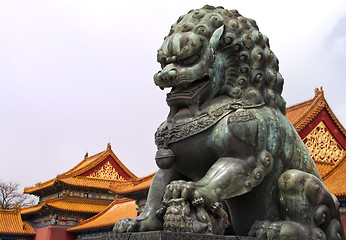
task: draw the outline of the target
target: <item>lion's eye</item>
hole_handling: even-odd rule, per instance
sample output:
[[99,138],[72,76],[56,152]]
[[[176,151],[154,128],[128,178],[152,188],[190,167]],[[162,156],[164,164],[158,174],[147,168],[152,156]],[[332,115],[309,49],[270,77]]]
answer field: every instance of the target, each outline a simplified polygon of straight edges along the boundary
[[194,55],[190,57],[185,59],[182,61],[182,65],[186,66],[190,66],[193,65],[198,62],[199,58],[199,56],[198,55]]

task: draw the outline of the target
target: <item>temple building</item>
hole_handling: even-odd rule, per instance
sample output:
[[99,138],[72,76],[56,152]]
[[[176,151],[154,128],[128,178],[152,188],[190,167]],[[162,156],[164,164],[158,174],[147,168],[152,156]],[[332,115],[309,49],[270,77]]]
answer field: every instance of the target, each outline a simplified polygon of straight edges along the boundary
[[41,239],[51,239],[46,236],[60,236],[55,239],[75,239],[75,236],[65,231],[68,228],[79,225],[82,221],[90,218],[106,209],[112,204],[121,204],[129,201],[128,199],[120,198],[115,194],[109,191],[110,184],[124,183],[138,178],[133,173],[126,168],[113,152],[109,143],[106,150],[90,157],[86,154],[83,160],[72,169],[50,180],[43,183],[39,183],[32,187],[24,188],[24,193],[35,195],[39,197],[39,202],[37,205],[21,209],[21,214],[23,219],[29,222],[36,232],[36,240]]
[[[147,194],[155,173],[141,178],[137,177],[125,167],[113,152],[109,143],[106,150],[90,157],[86,154],[85,158],[80,163],[70,170],[50,180],[25,189],[25,193],[34,194],[40,198],[38,205],[21,209],[21,217],[18,224],[11,220],[4,220],[16,226],[22,226],[30,233],[19,239],[52,240],[79,240],[94,236],[100,236],[111,232],[114,225],[120,219],[129,217],[133,218],[139,215],[143,210],[146,202]],[[338,120],[327,103],[322,88],[315,90],[315,96],[311,99],[287,108],[287,117],[295,128],[308,149],[314,161],[327,188],[338,198],[340,205],[341,217],[346,231],[346,130]],[[2,222],[0,218],[0,239],[3,233]],[[15,212],[19,217],[18,208],[14,210],[7,210]],[[20,232],[13,232],[14,239]]]
[[110,185],[110,190],[116,194],[125,198],[126,199],[133,199],[133,201],[128,203],[118,204],[114,202],[105,210],[92,218],[85,221],[82,221],[80,226],[69,228],[67,231],[71,233],[75,233],[77,235],[77,239],[86,239],[91,236],[98,236],[106,234],[112,230],[115,223],[124,218],[133,218],[139,215],[143,210],[145,206],[148,191],[155,173],[153,173],[145,177],[136,179],[132,179],[126,182],[114,184]]
[[20,207],[15,206],[14,209],[8,210],[6,210],[0,209],[0,239],[28,239],[33,240],[35,236],[35,232],[31,225],[27,222],[22,220]]

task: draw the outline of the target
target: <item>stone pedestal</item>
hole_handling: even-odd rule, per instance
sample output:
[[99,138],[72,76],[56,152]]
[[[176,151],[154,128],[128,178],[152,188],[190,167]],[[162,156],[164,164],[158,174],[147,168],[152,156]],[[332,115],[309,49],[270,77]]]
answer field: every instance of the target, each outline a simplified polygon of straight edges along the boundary
[[96,237],[82,238],[89,240],[256,240],[256,238],[247,237],[239,236],[232,236],[210,235],[202,234],[188,233],[170,232],[160,231],[154,231],[150,232],[128,233],[116,234],[112,233],[102,236]]

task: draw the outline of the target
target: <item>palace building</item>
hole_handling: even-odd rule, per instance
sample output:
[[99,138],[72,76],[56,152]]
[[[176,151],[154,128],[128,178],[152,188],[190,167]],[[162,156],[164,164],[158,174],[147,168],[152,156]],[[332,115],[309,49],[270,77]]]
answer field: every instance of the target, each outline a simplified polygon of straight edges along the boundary
[[[50,180],[25,189],[25,193],[34,194],[40,198],[38,205],[20,209],[0,211],[0,237],[7,231],[7,236],[14,236],[7,239],[63,240],[86,239],[92,236],[100,236],[111,232],[114,225],[119,219],[138,216],[143,210],[149,188],[155,173],[141,178],[137,177],[123,165],[113,152],[109,143],[106,150],[90,157],[86,154],[85,158],[72,169]],[[329,191],[337,197],[340,203],[341,217],[346,230],[346,131],[332,111],[324,97],[324,93],[321,87],[320,89],[315,89],[315,96],[311,99],[287,108],[287,117],[295,128],[305,144],[314,160],[324,182]],[[4,230],[4,221],[13,225],[13,229],[23,226],[25,233],[17,230]],[[2,216],[11,216],[4,220]]]
[[79,225],[83,221],[92,217],[106,209],[112,204],[122,204],[130,201],[129,199],[121,198],[117,195],[109,191],[110,184],[124,183],[138,178],[130,171],[126,168],[113,152],[109,143],[105,151],[89,157],[87,153],[82,161],[70,170],[50,180],[43,183],[37,183],[35,186],[24,189],[24,193],[35,195],[39,197],[39,202],[37,205],[21,209],[21,215],[24,220],[30,223],[36,232],[36,240],[53,239],[46,237],[52,235],[60,237],[55,239],[75,239],[74,235],[67,232],[66,229]]

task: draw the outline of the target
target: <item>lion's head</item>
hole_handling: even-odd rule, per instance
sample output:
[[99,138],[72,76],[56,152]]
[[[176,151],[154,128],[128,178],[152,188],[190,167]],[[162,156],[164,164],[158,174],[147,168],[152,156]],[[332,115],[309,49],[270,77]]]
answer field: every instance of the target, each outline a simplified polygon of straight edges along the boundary
[[255,21],[242,16],[235,10],[228,10],[218,7],[205,6],[201,9],[193,10],[182,16],[173,24],[169,33],[157,54],[157,59],[163,69],[154,75],[155,84],[161,88],[172,87],[171,92],[167,94],[167,104],[175,111],[180,108],[194,106],[198,108],[213,98],[223,95],[228,96],[236,101],[243,107],[264,104],[278,109],[285,114],[286,102],[281,96],[284,81],[279,71],[278,60],[270,49],[268,38],[260,33]]

